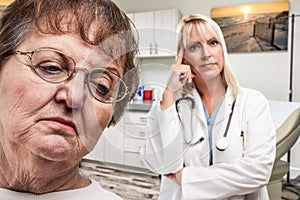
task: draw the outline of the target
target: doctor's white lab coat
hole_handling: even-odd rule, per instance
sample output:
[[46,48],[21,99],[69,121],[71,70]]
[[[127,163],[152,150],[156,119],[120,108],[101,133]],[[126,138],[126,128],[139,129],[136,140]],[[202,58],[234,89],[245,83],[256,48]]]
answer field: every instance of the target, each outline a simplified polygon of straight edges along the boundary
[[219,138],[224,134],[231,110],[233,99],[228,89],[221,107],[214,122],[212,133],[212,143],[213,165],[209,166],[209,144],[207,123],[201,99],[195,89],[192,95],[195,102],[195,108],[192,112],[192,120],[190,125],[193,131],[192,136],[192,142],[196,145],[186,144],[186,134],[183,130],[175,108],[175,104],[166,110],[161,110],[159,102],[153,105],[151,110],[148,115],[147,135],[148,139],[142,152],[145,164],[153,171],[158,173],[165,174],[174,173],[181,169],[185,166],[182,173],[182,184],[178,185],[171,180],[163,176],[162,177],[159,200],[179,200],[184,199],[188,200],[231,199],[269,200],[266,185],[270,177],[275,157],[276,139],[276,132],[272,121],[268,103],[265,97],[260,93],[254,90],[246,89],[242,88],[238,94],[229,130],[227,136],[229,143],[228,148],[223,151],[218,150],[215,145]]

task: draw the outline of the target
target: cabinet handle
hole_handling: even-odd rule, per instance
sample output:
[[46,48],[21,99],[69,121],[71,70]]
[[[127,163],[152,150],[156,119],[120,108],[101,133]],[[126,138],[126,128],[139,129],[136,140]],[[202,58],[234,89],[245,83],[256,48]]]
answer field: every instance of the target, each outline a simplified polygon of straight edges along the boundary
[[152,43],[150,43],[150,47],[149,52],[151,56],[152,54]]
[[141,146],[138,146],[138,151],[140,152],[142,148]]
[[155,54],[158,54],[158,45],[159,44],[155,43]]
[[145,117],[138,117],[142,120],[147,120],[149,118]]

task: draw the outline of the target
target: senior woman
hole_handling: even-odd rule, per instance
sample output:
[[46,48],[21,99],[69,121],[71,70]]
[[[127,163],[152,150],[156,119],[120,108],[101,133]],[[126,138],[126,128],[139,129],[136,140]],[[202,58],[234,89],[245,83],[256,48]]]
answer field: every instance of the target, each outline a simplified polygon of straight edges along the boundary
[[209,18],[198,14],[191,14],[181,20],[178,27],[180,35],[178,45],[178,55],[175,63],[171,69],[170,76],[160,101],[153,105],[149,114],[148,131],[148,140],[146,144],[145,159],[147,165],[154,171],[164,174],[162,181],[159,200],[201,199],[205,200],[214,199],[235,199],[268,200],[268,194],[265,186],[269,180],[275,156],[275,129],[273,125],[267,100],[260,92],[240,87],[229,65],[225,43],[221,30],[217,24]]
[[134,30],[130,21],[122,11],[111,0],[16,0],[5,9],[0,20],[0,155],[0,199],[41,199],[121,199],[117,195],[105,190],[96,182],[83,177],[79,173],[79,163],[83,156],[93,149],[102,132],[106,127],[117,123],[124,110],[127,103],[132,97],[135,92],[139,80],[134,59],[137,49]]

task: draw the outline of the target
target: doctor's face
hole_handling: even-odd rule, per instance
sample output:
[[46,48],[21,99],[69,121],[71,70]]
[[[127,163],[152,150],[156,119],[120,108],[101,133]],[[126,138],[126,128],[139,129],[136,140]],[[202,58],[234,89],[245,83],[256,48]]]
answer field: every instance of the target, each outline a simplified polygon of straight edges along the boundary
[[198,25],[193,26],[187,43],[184,52],[184,57],[186,64],[191,65],[193,73],[199,76],[199,75],[205,80],[209,80],[219,76],[224,66],[224,62],[223,49],[220,42],[217,38],[217,34],[213,30],[208,23],[203,22]]
[[[0,106],[1,110],[0,117],[0,136],[1,146],[7,151],[24,158],[24,153],[28,158],[35,157],[39,157],[44,159],[53,161],[74,160],[79,160],[92,149],[99,138],[103,130],[111,120],[113,103],[103,103],[97,100],[91,94],[86,83],[86,74],[95,68],[103,68],[121,76],[122,72],[122,68],[110,60],[94,46],[86,44],[75,35],[53,35],[49,34],[45,35],[34,31],[30,36],[19,45],[17,50],[24,52],[31,52],[37,49],[45,48],[54,50],[63,53],[63,58],[68,59],[72,58],[77,67],[82,66],[85,70],[80,69],[76,71],[71,79],[58,83],[50,83],[42,79],[30,67],[31,63],[34,59],[38,60],[37,53],[35,58],[30,59],[27,55],[11,55],[1,67],[0,78]],[[40,66],[42,75],[58,73],[57,67],[60,61],[53,58],[44,61]],[[100,80],[105,86],[110,84],[109,79]],[[49,52],[43,56],[47,57]]]

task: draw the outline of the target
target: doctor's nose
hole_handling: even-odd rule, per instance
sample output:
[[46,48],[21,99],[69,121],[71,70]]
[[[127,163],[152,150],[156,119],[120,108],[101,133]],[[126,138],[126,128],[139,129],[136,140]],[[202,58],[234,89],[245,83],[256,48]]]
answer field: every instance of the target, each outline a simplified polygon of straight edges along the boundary
[[202,47],[201,58],[204,62],[205,61],[209,59],[210,59],[211,55],[209,49],[206,47]]
[[85,89],[85,74],[82,72],[77,72],[72,79],[66,81],[59,84],[58,85],[58,90],[55,98],[57,102],[64,102],[68,108],[81,108],[83,105],[85,97],[86,92]]

